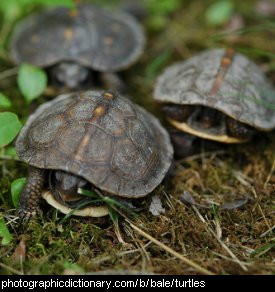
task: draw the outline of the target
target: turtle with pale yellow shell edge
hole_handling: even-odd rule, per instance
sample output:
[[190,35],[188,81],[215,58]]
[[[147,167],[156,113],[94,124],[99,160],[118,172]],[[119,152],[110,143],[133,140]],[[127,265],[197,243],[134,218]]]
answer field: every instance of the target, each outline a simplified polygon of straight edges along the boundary
[[191,58],[185,61],[174,64],[164,70],[157,80],[154,92],[154,99],[161,104],[163,111],[167,118],[169,123],[178,130],[203,138],[225,143],[240,143],[248,141],[258,131],[270,131],[275,128],[275,91],[271,84],[266,78],[260,68],[254,63],[241,54],[237,53],[231,49],[212,49]]

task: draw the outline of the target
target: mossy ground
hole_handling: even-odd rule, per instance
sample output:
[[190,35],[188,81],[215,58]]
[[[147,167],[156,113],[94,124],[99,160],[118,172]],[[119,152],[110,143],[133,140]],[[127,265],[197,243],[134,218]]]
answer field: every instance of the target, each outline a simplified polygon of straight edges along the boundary
[[[153,194],[159,194],[166,212],[159,216],[154,216],[149,212],[150,196],[143,201],[143,208],[134,224],[163,244],[154,244],[136,231],[120,216],[119,221],[120,233],[125,243],[120,243],[111,218],[87,219],[72,217],[61,224],[63,215],[50,208],[46,208],[44,215],[31,222],[25,232],[19,228],[17,214],[11,202],[10,183],[16,178],[27,176],[26,164],[13,160],[0,159],[0,187],[1,199],[0,212],[8,224],[13,240],[9,246],[0,246],[0,274],[62,274],[112,270],[141,270],[158,274],[196,274],[200,273],[177,257],[164,250],[163,245],[167,246],[211,272],[219,274],[271,274],[275,272],[274,255],[274,235],[272,231],[274,223],[275,165],[275,132],[257,136],[252,142],[241,145],[228,146],[200,141],[194,154],[181,160],[176,161],[173,175],[167,187],[159,186]],[[214,47],[233,47],[251,58],[261,66],[273,83],[275,82],[275,61],[274,57],[275,43],[274,23],[270,17],[258,15],[255,9],[257,1],[232,1],[236,11],[244,23],[244,28],[237,33],[222,34],[225,25],[209,26],[205,19],[205,11],[213,1],[174,1],[175,7],[154,8],[151,4],[149,13],[144,23],[148,41],[146,51],[140,61],[128,71],[126,81],[135,101],[161,117],[157,107],[152,100],[152,91],[155,79],[165,66],[176,60],[185,59],[207,48]],[[202,198],[221,203],[225,196],[232,198],[248,198],[248,202],[240,208],[227,210],[216,207],[204,208],[184,203],[181,196],[187,191],[200,203]],[[0,89],[13,99],[13,110],[23,121],[27,117],[29,110],[17,88],[15,76],[0,81]],[[5,71],[13,66],[3,57],[0,62],[0,70]],[[37,102],[43,103],[47,97],[40,97]],[[23,261],[18,260],[19,255],[23,256]]]

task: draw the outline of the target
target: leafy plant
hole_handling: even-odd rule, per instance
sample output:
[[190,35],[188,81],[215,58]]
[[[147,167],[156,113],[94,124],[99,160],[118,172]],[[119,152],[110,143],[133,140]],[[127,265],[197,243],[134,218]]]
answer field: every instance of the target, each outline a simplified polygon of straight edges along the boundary
[[47,84],[47,76],[45,72],[41,69],[37,67],[27,64],[22,64],[19,69],[19,71],[17,81],[21,92],[27,101],[28,102],[30,102],[40,96],[46,88]]
[[11,102],[7,96],[0,92],[0,108],[10,108],[12,104],[11,103]]
[[146,1],[147,8],[149,11],[150,12],[154,14],[163,15],[174,12],[175,11],[180,7],[181,1],[182,0],[150,0]]
[[22,126],[19,120],[18,119],[17,115],[11,112],[2,112],[4,113],[0,113],[0,147],[4,146],[10,143],[16,136],[20,130]]
[[17,155],[15,147],[11,146],[7,147],[5,147],[4,151],[4,155],[9,157],[13,159],[19,159]]
[[85,273],[85,271],[82,267],[75,263],[72,263],[67,261],[63,263],[63,266],[65,270],[69,270],[74,272],[77,273]]
[[221,25],[227,22],[230,18],[234,10],[234,6],[232,1],[228,0],[218,0],[207,9],[206,14],[206,20],[209,25]]
[[26,178],[19,178],[15,180],[11,183],[11,189],[12,201],[15,207],[18,208],[19,204],[20,195],[21,195],[23,189],[26,182]]
[[4,245],[9,245],[10,241],[11,243],[12,237],[7,227],[3,218],[0,218],[0,236],[2,239],[1,244]]

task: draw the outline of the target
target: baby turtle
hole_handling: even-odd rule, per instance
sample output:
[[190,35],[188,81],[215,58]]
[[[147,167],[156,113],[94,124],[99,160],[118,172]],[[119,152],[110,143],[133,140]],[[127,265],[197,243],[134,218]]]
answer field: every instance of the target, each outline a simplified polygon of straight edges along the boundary
[[[21,160],[29,164],[29,175],[20,199],[20,216],[27,218],[37,214],[42,196],[53,206],[66,213],[86,202],[88,198],[78,193],[78,188],[101,191],[109,195],[132,199],[144,197],[160,184],[169,169],[172,159],[173,151],[168,134],[156,118],[146,111],[120,95],[107,91],[89,91],[85,92],[61,95],[55,99],[42,105],[31,115],[22,129],[16,142],[16,150]],[[103,216],[109,212],[105,206],[86,206],[85,208],[77,210],[75,214],[81,216]]]
[[70,10],[65,7],[59,7],[35,14],[28,17],[18,24],[11,38],[11,56],[15,63],[19,64],[24,63],[29,63],[37,66],[44,67],[48,70],[49,78],[52,85],[62,90],[67,90],[85,89],[105,85],[105,87],[121,89],[123,85],[116,72],[127,68],[139,58],[143,51],[145,43],[145,39],[143,29],[133,16],[125,12],[119,11],[107,10],[88,4],[81,4],[74,10]]
[[231,49],[226,50],[222,49],[213,49],[202,53],[183,62],[180,62],[169,67],[164,72],[158,79],[155,87],[154,98],[159,102],[171,125],[180,130],[203,138],[226,143],[239,143],[248,141],[256,131],[271,131],[275,126],[275,92],[271,85],[267,80],[258,66],[244,56],[235,52]]

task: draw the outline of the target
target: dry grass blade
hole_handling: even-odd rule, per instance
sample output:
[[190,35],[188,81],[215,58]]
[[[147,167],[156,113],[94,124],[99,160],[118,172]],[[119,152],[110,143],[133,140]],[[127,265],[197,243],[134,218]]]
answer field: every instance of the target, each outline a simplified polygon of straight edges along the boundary
[[269,182],[275,169],[275,160],[274,158],[271,169],[264,184],[264,189],[268,188],[267,187],[267,185]]
[[202,221],[202,222],[207,224],[207,230],[212,234],[210,235],[214,236],[219,243],[226,252],[234,259],[236,263],[238,263],[241,268],[245,271],[247,272],[248,270],[244,265],[235,255],[228,247],[225,243],[221,241],[221,240],[208,224],[200,213],[198,209],[194,206],[191,207],[195,210],[195,211],[198,216]]
[[[236,260],[223,255],[214,251],[212,251],[213,254],[218,256],[219,257],[224,259],[228,261],[231,261],[238,264],[238,260],[237,262]],[[247,263],[242,261],[241,263],[246,266],[250,266],[251,264],[252,263]]]
[[[95,264],[100,264],[107,261],[111,261],[113,258],[112,256],[107,256],[103,257],[95,258],[92,262]],[[118,253],[117,252],[117,257],[122,257],[126,255],[129,255],[135,253],[140,253],[140,248],[136,248],[138,249],[129,250]],[[149,242],[143,246],[143,247],[145,251],[147,247],[151,245],[151,242]]]
[[19,275],[24,275],[23,272],[13,269],[13,268],[6,265],[0,262],[0,267],[2,267],[2,268],[11,272],[14,274]]
[[205,152],[198,154],[192,155],[184,158],[177,161],[177,163],[188,162],[199,159],[203,159],[207,157],[211,157],[213,155],[222,155],[226,153],[226,152],[222,150],[217,150],[219,151],[213,151]]
[[1,72],[0,76],[0,80],[1,80],[14,76],[18,73],[18,67],[14,67],[14,68],[9,69],[2,72]]
[[115,207],[113,207],[115,211],[116,211],[129,223],[132,228],[146,238],[160,247],[172,255],[176,257],[188,265],[192,267],[203,274],[209,275],[213,275],[215,274],[211,272],[195,263],[169,247],[151,236],[132,223],[130,219],[128,219],[126,215]]
[[185,257],[172,249],[166,245],[162,243],[148,234],[132,223],[127,219],[126,220],[130,225],[133,229],[143,236],[157,245],[169,253],[176,257],[182,261],[186,264],[192,267],[199,272],[203,274],[209,275],[213,275],[215,274],[202,267],[190,260]]
[[210,275],[214,275],[215,274],[211,272],[195,263],[169,247],[151,236],[132,223],[130,219],[128,219],[126,215],[115,207],[113,207],[115,211],[117,211],[123,218],[124,216],[125,221],[129,223],[132,228],[146,238],[160,247],[172,255],[176,257],[188,265],[192,267],[202,274]]
[[267,234],[272,232],[273,230],[274,228],[275,230],[275,224],[274,226],[270,228],[260,235],[260,239],[261,238],[267,235]]
[[[271,230],[271,227],[267,219],[266,218],[265,214],[264,213],[260,204],[258,202],[257,205],[261,213],[268,228],[268,230]],[[258,197],[256,191],[254,187],[252,187],[252,191],[255,198],[256,200]]]

